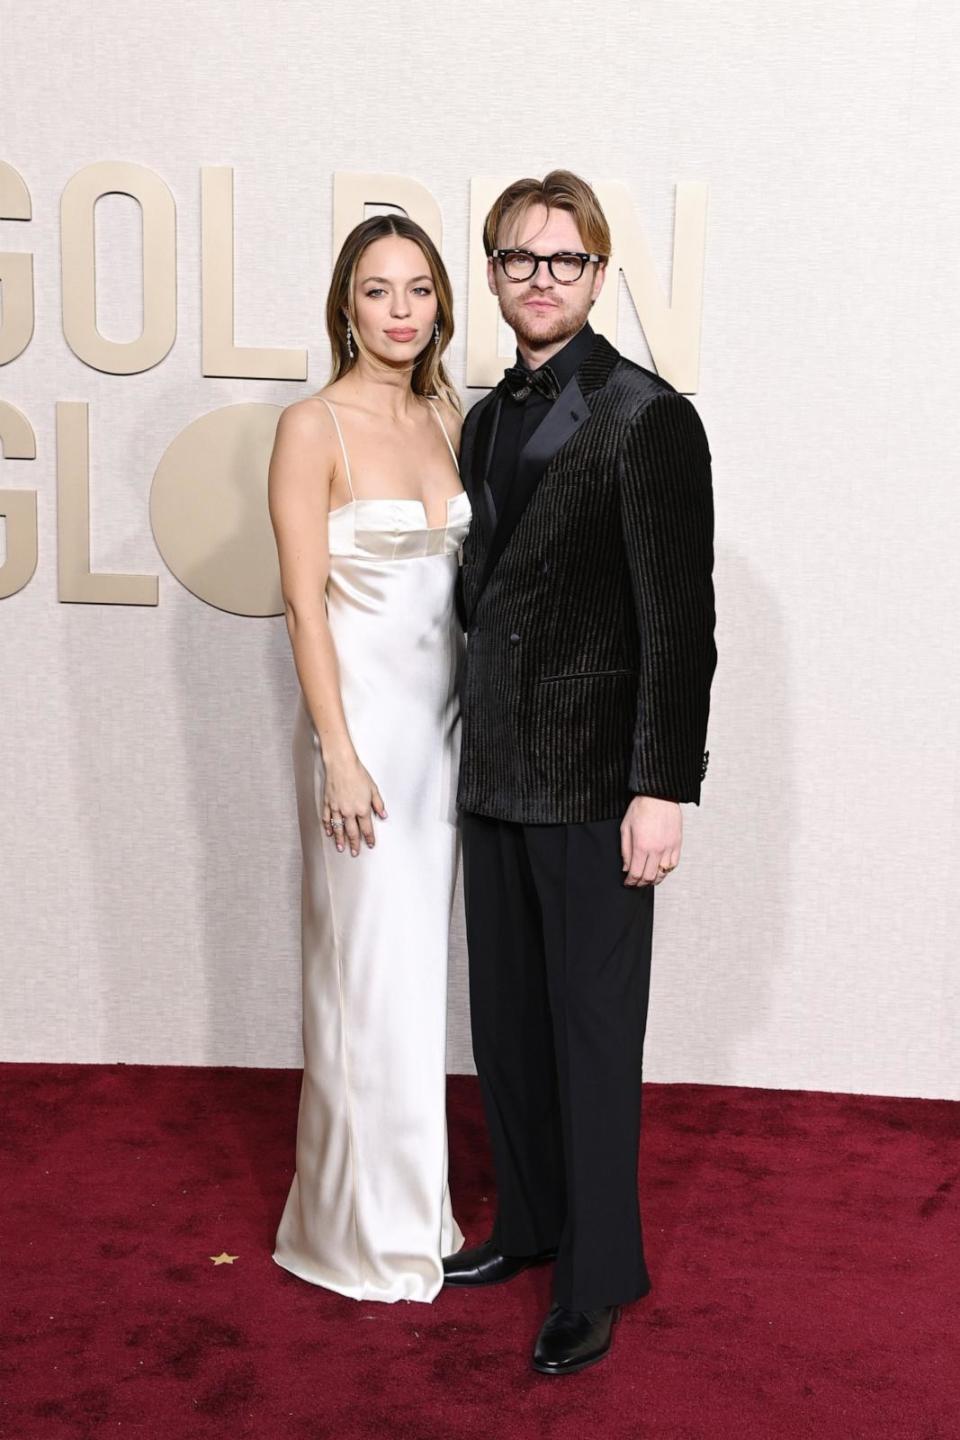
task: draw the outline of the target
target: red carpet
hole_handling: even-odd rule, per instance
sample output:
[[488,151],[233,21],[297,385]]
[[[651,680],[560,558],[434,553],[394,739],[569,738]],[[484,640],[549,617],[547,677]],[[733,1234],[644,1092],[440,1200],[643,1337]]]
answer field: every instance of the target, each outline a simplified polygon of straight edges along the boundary
[[[654,1294],[623,1313],[612,1357],[594,1370],[561,1380],[537,1377],[528,1367],[528,1350],[548,1301],[549,1271],[528,1272],[509,1285],[480,1293],[446,1292],[431,1306],[358,1304],[299,1282],[271,1262],[271,1239],[290,1177],[299,1074],[276,1071],[0,1065],[2,1288],[0,1304],[0,1432],[6,1440],[88,1440],[133,1436],[154,1440],[354,1440],[583,1440],[587,1437],[684,1440],[852,1440],[957,1440],[958,1410],[960,1105],[942,1102],[691,1086],[647,1086],[641,1185]],[[492,1180],[474,1080],[451,1080],[452,1183],[457,1211],[471,1241],[488,1233]],[[211,1263],[221,1251],[237,1256],[232,1265]]]

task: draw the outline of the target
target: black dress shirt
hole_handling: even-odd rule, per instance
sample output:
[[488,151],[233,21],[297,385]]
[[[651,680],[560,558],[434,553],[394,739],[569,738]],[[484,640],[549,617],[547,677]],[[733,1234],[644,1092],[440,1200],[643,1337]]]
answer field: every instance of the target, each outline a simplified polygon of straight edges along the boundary
[[[490,472],[490,484],[494,506],[499,514],[516,472],[518,456],[551,407],[553,401],[535,389],[522,401],[514,400],[504,385]],[[569,382],[591,350],[596,334],[587,322],[547,363],[556,375],[561,390]],[[522,367],[523,363],[518,351],[516,363]]]

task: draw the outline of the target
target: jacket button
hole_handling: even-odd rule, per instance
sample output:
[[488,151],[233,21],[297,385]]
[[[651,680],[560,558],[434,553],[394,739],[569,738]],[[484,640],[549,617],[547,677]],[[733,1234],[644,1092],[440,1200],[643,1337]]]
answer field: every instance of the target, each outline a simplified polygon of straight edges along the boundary
[[515,632],[511,634],[509,638],[512,645],[518,645],[521,641],[521,637],[519,633]]
[[480,628],[479,624],[475,623],[469,627],[468,634],[470,636],[477,636],[480,632]]
[[541,562],[541,574],[546,575],[549,571],[549,562],[544,558]]

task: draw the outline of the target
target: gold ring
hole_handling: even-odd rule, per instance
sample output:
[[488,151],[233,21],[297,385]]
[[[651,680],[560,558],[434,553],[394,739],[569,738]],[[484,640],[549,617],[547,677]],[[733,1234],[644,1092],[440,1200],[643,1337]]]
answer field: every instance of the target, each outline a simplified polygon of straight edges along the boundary
[[666,867],[662,865],[658,865],[658,870],[665,874],[670,873],[677,867],[675,866]]

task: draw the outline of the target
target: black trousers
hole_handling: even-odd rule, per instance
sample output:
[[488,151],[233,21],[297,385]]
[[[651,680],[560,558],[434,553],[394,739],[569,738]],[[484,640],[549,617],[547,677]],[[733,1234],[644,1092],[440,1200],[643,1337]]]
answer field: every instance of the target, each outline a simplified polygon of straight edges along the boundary
[[468,941],[473,1048],[491,1141],[498,1193],[494,1240],[505,1255],[528,1255],[558,1245],[553,1298],[563,1306],[583,1310],[634,1300],[651,1288],[643,1252],[637,1185],[643,1043],[648,1000],[655,887],[628,888],[623,885],[618,820],[566,825],[524,825],[465,813],[462,817],[464,891]]

